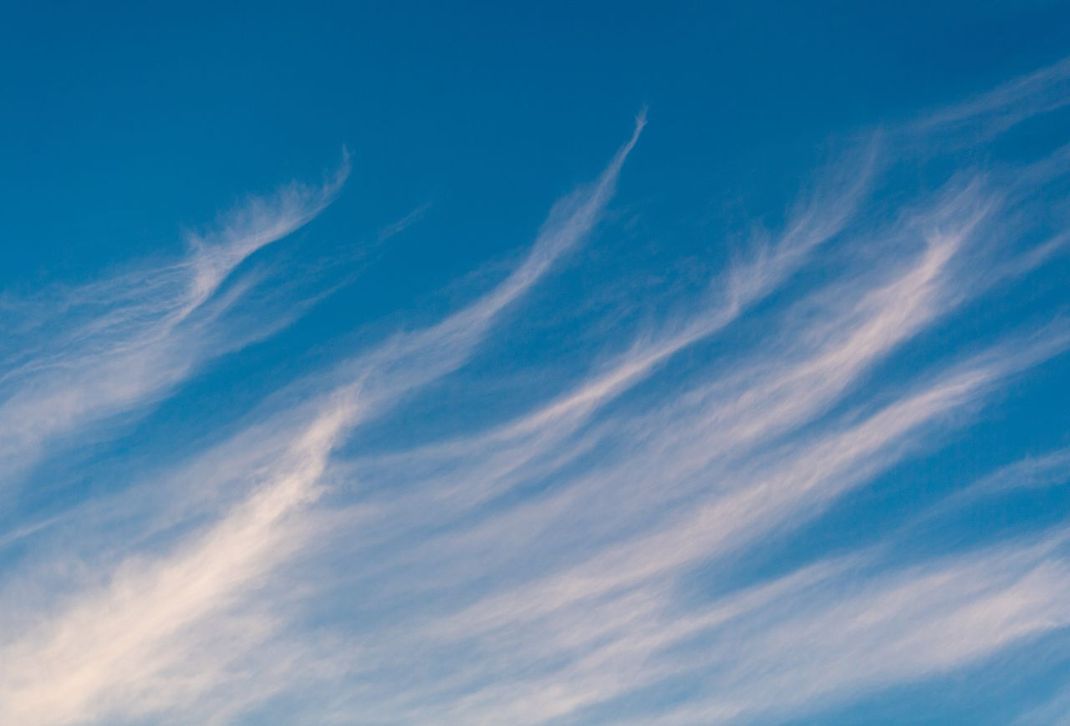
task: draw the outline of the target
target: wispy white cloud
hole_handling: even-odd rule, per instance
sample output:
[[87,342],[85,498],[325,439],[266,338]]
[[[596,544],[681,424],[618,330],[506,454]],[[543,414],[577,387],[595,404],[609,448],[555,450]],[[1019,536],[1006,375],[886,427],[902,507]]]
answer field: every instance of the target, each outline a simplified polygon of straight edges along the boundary
[[[992,340],[983,352],[944,359],[903,384],[859,386],[901,349],[984,295],[996,294],[992,283],[1029,274],[1034,264],[987,267],[1022,230],[1010,207],[1021,201],[980,176],[951,179],[945,189],[874,229],[871,212],[837,223],[852,236],[877,242],[845,271],[774,317],[767,336],[704,382],[659,395],[656,409],[621,412],[586,428],[602,401],[646,378],[676,346],[641,343],[561,397],[485,433],[357,464],[355,470],[390,479],[396,467],[412,496],[376,504],[382,523],[373,537],[351,534],[361,545],[342,546],[348,557],[387,558],[365,566],[346,586],[375,588],[379,597],[413,612],[393,613],[400,625],[361,641],[372,646],[371,660],[403,669],[410,651],[449,665],[431,672],[426,683],[409,678],[404,693],[384,700],[370,720],[501,720],[520,723],[573,716],[679,672],[680,665],[653,663],[657,652],[702,630],[679,613],[674,587],[693,568],[785,532],[818,515],[831,502],[934,443],[932,434],[967,423],[1002,382],[1066,349],[1067,336],[1062,324]],[[989,611],[1009,627],[941,660],[937,652],[919,653],[915,663],[835,684],[782,701],[790,708],[958,666],[983,658],[1019,638],[1056,627],[1043,618],[1058,608],[1062,571],[1056,567],[1037,617],[1028,601],[1016,610],[1017,584],[925,628]],[[461,507],[542,481],[554,482],[549,493],[463,515],[442,530]],[[775,685],[752,702],[703,705],[699,720],[764,711],[777,692]],[[590,451],[600,451],[597,463],[560,473],[564,464]],[[902,632],[880,631],[890,644],[912,636],[906,623]],[[366,674],[369,683],[379,683],[391,666]],[[686,330],[691,323],[671,319],[665,325]],[[964,560],[940,564],[953,573]],[[876,605],[859,600],[859,612]],[[993,559],[979,567],[998,570]]]
[[[624,160],[637,141],[644,121],[640,118],[634,134],[595,183],[556,207],[526,260],[507,279],[472,304],[429,328],[404,334],[340,367],[349,381],[338,383],[339,370],[322,381],[312,401],[281,409],[175,474],[176,478],[195,473],[246,492],[213,517],[214,522],[174,541],[163,553],[124,554],[101,584],[91,583],[42,615],[9,616],[0,645],[4,665],[0,709],[4,720],[29,723],[67,723],[87,720],[127,719],[165,712],[193,713],[191,702],[215,704],[222,711],[199,714],[198,719],[218,717],[236,707],[232,697],[221,703],[210,699],[227,682],[229,668],[253,647],[271,639],[273,614],[257,617],[254,592],[288,554],[315,535],[301,513],[318,498],[331,449],[358,421],[377,413],[410,391],[459,365],[487,331],[495,316],[522,296],[547,272],[555,259],[589,234],[609,200]],[[196,263],[193,299],[199,306],[241,256],[235,252]],[[255,689],[259,698],[282,685],[275,681]],[[221,641],[230,645],[223,653],[213,647]],[[280,677],[293,678],[289,668],[280,668]],[[5,601],[20,596],[8,589]],[[212,654],[198,650],[213,646]]]
[[[4,649],[0,713],[5,721],[16,723],[69,723],[90,717],[106,717],[116,707],[125,718],[191,699],[204,684],[186,668],[190,655],[189,628],[214,613],[225,613],[229,605],[275,563],[294,539],[286,517],[312,498],[334,441],[352,420],[356,402],[344,400],[332,401],[311,424],[296,431],[290,447],[276,453],[268,463],[266,481],[259,483],[253,493],[190,542],[181,544],[176,551],[146,560],[128,560],[120,565],[103,591],[83,594],[70,609]],[[162,680],[170,685],[164,693]],[[242,628],[254,623],[238,622]]]
[[180,382],[207,359],[240,346],[272,329],[235,330],[220,323],[220,318],[241,296],[243,285],[221,292],[221,285],[241,263],[258,250],[286,236],[315,218],[336,196],[349,172],[348,161],[319,188],[292,183],[269,197],[253,197],[221,219],[212,231],[188,235],[189,253],[179,261],[138,266],[104,280],[69,289],[49,291],[36,300],[7,301],[9,340],[2,352],[4,367],[0,383],[0,474],[7,481],[29,465],[59,437],[152,401]]
[[1063,108],[1070,102],[1070,59],[1063,59],[1049,66],[1010,81],[978,96],[937,111],[908,127],[911,133],[925,135],[938,135],[945,144],[957,135],[964,135],[974,143],[986,141],[1027,119]]
[[[780,237],[773,244],[757,246],[748,257],[739,259],[728,271],[710,282],[705,299],[695,306],[697,312],[666,322],[659,331],[636,339],[635,343],[600,366],[574,388],[514,420],[477,435],[431,445],[373,461],[360,461],[360,468],[411,481],[423,481],[420,472],[434,469],[447,472],[425,483],[415,496],[438,498],[445,507],[465,507],[493,495],[539,470],[538,458],[554,452],[552,467],[558,467],[585,450],[583,445],[569,447],[570,438],[603,407],[642,382],[675,355],[722,330],[770,293],[806,260],[808,254],[840,233],[858,204],[873,173],[875,145],[871,145],[859,158],[850,160],[834,179],[824,181],[812,200],[799,206]],[[458,463],[478,466],[459,475],[453,469]]]
[[[957,338],[950,333],[963,319],[1042,271],[1064,242],[1031,213],[1059,176],[1052,156],[988,174],[961,163],[938,183],[891,195],[879,193],[903,140],[893,133],[832,166],[789,213],[780,233],[740,256],[699,294],[644,327],[622,327],[586,337],[577,376],[509,417],[401,449],[347,448],[362,426],[411,413],[416,394],[465,367],[491,338],[509,336],[508,316],[529,312],[518,305],[603,220],[621,172],[646,123],[640,115],[634,133],[596,180],[555,205],[528,252],[502,280],[433,324],[399,331],[319,370],[287,382],[211,447],[69,513],[64,537],[43,526],[24,527],[8,536],[47,543],[0,580],[0,720],[22,723],[120,722],[159,718],[193,722],[234,722],[276,706],[284,719],[322,723],[486,723],[597,722],[739,722],[812,712],[899,683],[950,673],[1070,625],[1065,525],[949,555],[892,563],[874,543],[832,554],[799,548],[797,564],[739,582],[726,575],[768,546],[793,539],[835,507],[970,426],[1013,380],[1070,348],[1070,329],[1055,310],[1013,325],[1001,319]],[[61,307],[61,335],[36,349],[7,349],[0,432],[19,416],[41,414],[24,439],[11,438],[10,461],[52,438],[163,394],[209,356],[233,348],[233,332],[216,323],[243,291],[233,273],[252,253],[312,219],[335,195],[342,176],[319,188],[293,187],[192,238],[190,256],[179,263],[77,290]],[[969,125],[994,135],[1022,118],[1062,106],[1066,73],[1061,64],[918,123],[909,133],[935,139]],[[1067,458],[1061,450],[992,474],[961,496],[1062,481]],[[638,692],[683,684],[691,689],[672,703],[629,703]],[[19,334],[36,341],[35,310]]]
[[781,602],[748,624],[745,618],[733,623],[732,632],[717,640],[718,654],[696,653],[692,657],[712,664],[707,695],[657,723],[730,722],[763,714],[796,714],[846,696],[850,698],[889,683],[899,683],[942,674],[982,660],[1002,648],[1066,626],[1070,616],[1063,604],[1070,582],[1070,575],[1060,539],[1004,547],[851,582],[829,583],[826,589],[796,594],[789,609]]

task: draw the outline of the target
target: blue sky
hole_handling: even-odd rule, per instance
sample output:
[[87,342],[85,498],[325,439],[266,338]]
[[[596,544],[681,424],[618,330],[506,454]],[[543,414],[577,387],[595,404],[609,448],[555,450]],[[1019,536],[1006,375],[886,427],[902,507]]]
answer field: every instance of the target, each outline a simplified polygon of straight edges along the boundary
[[100,4],[53,2],[8,8],[0,35],[1,152],[5,231],[0,272],[0,723],[469,724],[1070,723],[1070,230],[1070,12],[1058,3],[628,3]]

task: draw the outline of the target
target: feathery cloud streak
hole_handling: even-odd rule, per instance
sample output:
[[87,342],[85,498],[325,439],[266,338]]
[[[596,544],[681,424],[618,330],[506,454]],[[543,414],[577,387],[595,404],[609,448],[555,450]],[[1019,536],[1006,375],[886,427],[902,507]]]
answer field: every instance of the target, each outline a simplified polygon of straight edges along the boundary
[[[0,598],[0,717],[26,723],[122,722],[156,718],[203,722],[255,722],[269,712],[291,721],[366,723],[720,722],[770,720],[841,707],[889,687],[958,672],[1051,637],[1070,622],[1065,521],[951,552],[926,549],[922,527],[882,524],[830,551],[806,536],[870,493],[910,475],[910,466],[983,420],[988,406],[1070,347],[1070,329],[1057,305],[1023,321],[993,313],[1061,260],[1060,225],[1037,213],[1064,180],[1061,149],[979,170],[961,144],[985,144],[1016,123],[1066,103],[1064,63],[861,145],[818,179],[791,209],[780,233],[713,275],[702,292],[666,309],[655,325],[559,331],[582,340],[571,382],[545,390],[521,412],[414,446],[353,445],[354,434],[393,415],[420,417],[415,400],[480,357],[485,342],[513,336],[505,315],[539,315],[557,301],[522,299],[602,222],[645,118],[595,182],[555,205],[526,256],[502,281],[434,324],[398,332],[321,370],[278,383],[281,394],[247,416],[246,426],[161,475],[73,513],[65,538],[46,526],[19,534],[42,547],[3,575]],[[84,369],[86,390],[137,355],[150,372],[130,389],[76,402],[61,424],[40,427],[39,441],[162,394],[220,346],[219,309],[235,303],[223,283],[247,256],[312,219],[338,191],[333,183],[261,206],[193,244],[191,255],[143,298],[130,282],[78,292],[105,312],[70,324],[71,343],[12,358],[4,380],[44,400],[67,379],[49,371]],[[947,482],[948,496],[919,502],[908,525],[980,497],[1063,481],[1066,458],[1062,450],[1005,466],[977,482]],[[933,148],[952,136],[938,180],[887,193],[889,178],[917,161],[902,148]],[[907,536],[920,538],[913,562],[888,558]],[[94,574],[64,574],[73,547]],[[794,557],[774,568],[764,561],[770,547],[785,547]],[[461,422],[457,402],[441,401],[437,415]],[[963,141],[963,127],[985,129]]]
[[[207,528],[175,543],[173,551],[160,556],[127,558],[114,564],[114,574],[103,587],[80,593],[27,637],[18,638],[4,646],[4,689],[0,697],[0,710],[8,720],[64,724],[86,718],[126,718],[178,708],[218,686],[197,675],[207,664],[189,665],[196,653],[190,644],[210,642],[205,636],[239,638],[243,634],[219,633],[217,625],[258,580],[306,535],[292,520],[320,493],[319,484],[335,441],[371,411],[460,365],[499,312],[517,300],[547,272],[554,260],[590,233],[608,201],[625,158],[637,141],[644,122],[640,117],[633,135],[594,184],[557,205],[526,260],[491,292],[431,328],[407,333],[341,367],[352,380],[323,391],[310,403],[276,413],[277,423],[240,434],[222,450],[256,466],[245,472],[247,494]],[[192,302],[182,309],[183,316],[207,299],[229,269],[252,250],[281,234],[275,225],[251,242],[240,232],[241,249],[228,248],[208,259],[198,257]],[[423,365],[412,369],[413,358]]]
[[204,361],[271,332],[271,326],[262,330],[237,330],[227,327],[221,316],[238,301],[242,286],[217,295],[223,283],[244,260],[264,247],[285,237],[315,218],[335,197],[349,173],[348,158],[333,177],[317,188],[294,183],[265,198],[253,198],[220,220],[217,230],[188,236],[189,253],[179,261],[140,265],[106,279],[75,288],[48,292],[37,299],[9,302],[5,325],[10,333],[0,377],[0,475],[6,482],[32,464],[52,441],[111,416],[143,406],[182,381]]

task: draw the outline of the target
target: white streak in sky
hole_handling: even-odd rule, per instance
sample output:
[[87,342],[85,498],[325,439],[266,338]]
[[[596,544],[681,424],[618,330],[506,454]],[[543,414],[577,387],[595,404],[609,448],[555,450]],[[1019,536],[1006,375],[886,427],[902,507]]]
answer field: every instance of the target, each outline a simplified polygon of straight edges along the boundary
[[[528,296],[605,218],[623,166],[644,128],[645,116],[596,181],[555,204],[528,252],[504,278],[432,324],[397,331],[288,381],[204,448],[123,489],[94,495],[55,517],[0,535],[0,545],[30,542],[36,547],[0,573],[0,722],[33,724],[144,722],[449,723],[739,723],[819,713],[905,683],[948,676],[1035,643],[1070,625],[1070,565],[1065,518],[1016,536],[936,554],[921,539],[909,563],[886,557],[912,528],[879,528],[826,551],[807,539],[808,531],[892,480],[975,424],[1019,381],[1070,347],[1070,327],[1057,309],[1009,322],[1000,307],[1059,260],[1066,234],[1037,214],[1065,177],[1065,149],[983,170],[954,155],[964,138],[979,145],[1025,119],[1066,106],[1070,65],[1065,61],[881,137],[829,168],[789,211],[779,233],[712,276],[701,291],[650,321],[553,332],[578,338],[568,380],[470,424],[468,390],[426,402],[495,342],[511,340],[510,320],[583,301]],[[192,237],[188,259],[76,289],[57,303],[4,303],[21,312],[9,329],[29,345],[0,347],[0,473],[25,470],[58,439],[176,390],[201,362],[272,330],[234,331],[221,321],[245,290],[235,271],[251,254],[312,220],[336,195],[345,171],[319,189],[293,186],[271,199],[252,202],[210,233]],[[1064,483],[1070,458],[1063,442],[1044,455],[1007,466],[974,482],[949,482],[908,524],[979,499]],[[891,193],[886,176],[917,161],[902,150],[930,145],[953,164],[939,179]],[[437,415],[449,433],[408,446],[362,441],[360,435],[397,419],[417,427]],[[791,556],[771,573],[758,565],[778,546]],[[490,372],[487,383],[510,395],[509,380]],[[642,695],[658,691],[683,693],[669,703]]]
[[[343,367],[354,379],[321,392],[310,402],[275,414],[274,421],[255,426],[220,448],[250,467],[241,474],[247,494],[218,515],[214,523],[175,542],[166,552],[123,557],[102,586],[88,586],[60,608],[49,607],[47,614],[20,621],[19,630],[0,628],[0,721],[41,724],[137,717],[192,708],[192,702],[211,697],[219,686],[203,676],[207,672],[223,679],[243,651],[270,638],[271,621],[241,619],[240,612],[255,610],[249,598],[273,568],[315,534],[300,514],[318,498],[331,450],[350,428],[379,407],[461,364],[499,312],[518,299],[547,272],[555,259],[590,233],[611,196],[616,179],[644,124],[640,117],[635,132],[594,185],[556,206],[527,260],[501,284],[468,307],[428,329],[406,334]],[[192,299],[199,305],[242,255],[235,252],[197,263]],[[212,660],[196,649],[227,641],[229,647]],[[215,471],[214,477],[233,480],[232,471]],[[411,358],[432,363],[411,369]],[[244,255],[256,247],[243,242]]]
[[11,305],[12,313],[6,322],[14,349],[0,349],[5,364],[0,379],[0,477],[8,480],[32,464],[55,439],[148,402],[185,379],[202,361],[239,346],[262,331],[223,330],[218,319],[235,303],[242,286],[217,297],[223,282],[241,263],[258,250],[290,234],[316,217],[336,196],[348,173],[348,161],[320,188],[293,183],[267,198],[253,198],[223,218],[213,231],[189,236],[189,256],[174,263],[139,267],[99,282],[64,291],[50,291],[47,298]]

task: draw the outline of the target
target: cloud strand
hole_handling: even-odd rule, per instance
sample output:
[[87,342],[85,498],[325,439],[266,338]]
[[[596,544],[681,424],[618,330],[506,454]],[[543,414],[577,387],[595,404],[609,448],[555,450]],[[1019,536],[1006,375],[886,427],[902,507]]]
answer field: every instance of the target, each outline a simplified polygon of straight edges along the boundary
[[[790,211],[781,231],[710,278],[705,289],[645,328],[607,327],[585,336],[576,378],[511,414],[413,446],[349,448],[356,434],[393,416],[423,416],[414,401],[473,362],[488,342],[509,338],[508,316],[541,314],[529,293],[605,221],[621,173],[647,122],[641,113],[631,136],[594,181],[554,205],[527,253],[504,278],[432,324],[401,330],[288,382],[217,440],[139,483],[68,512],[70,527],[23,526],[6,537],[39,545],[0,576],[0,720],[18,723],[253,722],[267,718],[320,723],[709,723],[770,720],[833,709],[881,689],[962,671],[1050,636],[1070,624],[1065,523],[949,553],[924,550],[909,563],[886,555],[919,528],[892,528],[832,553],[807,544],[805,530],[976,423],[1009,386],[1070,348],[1070,329],[1057,309],[1021,324],[998,318],[972,334],[952,334],[980,308],[1001,303],[1059,259],[1060,233],[1032,211],[1058,189],[1060,151],[982,171],[965,155],[939,183],[883,195],[905,142],[902,134],[881,135],[830,167]],[[348,168],[319,187],[292,186],[225,219],[215,231],[193,236],[184,260],[77,289],[53,308],[21,303],[25,319],[11,328],[39,345],[4,352],[0,432],[27,416],[33,425],[3,438],[0,466],[28,468],[50,441],[175,390],[204,360],[234,347],[222,313],[243,297],[236,270],[250,255],[310,222],[336,197]],[[971,127],[979,144],[1026,118],[1060,108],[1066,101],[1065,62],[918,121],[907,135],[937,143]],[[919,520],[1010,489],[1064,481],[1065,450],[1002,467],[914,514]],[[781,545],[798,556],[772,573],[759,570],[763,549]],[[462,421],[454,402],[438,402],[448,420]],[[60,322],[40,323],[43,308]]]

